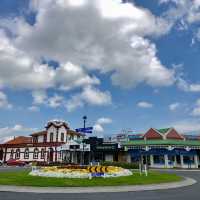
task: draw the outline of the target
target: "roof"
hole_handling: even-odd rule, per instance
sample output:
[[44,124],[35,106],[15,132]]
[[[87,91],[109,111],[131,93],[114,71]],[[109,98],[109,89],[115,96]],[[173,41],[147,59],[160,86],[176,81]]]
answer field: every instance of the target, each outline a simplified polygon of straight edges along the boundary
[[139,146],[154,145],[176,145],[193,146],[200,146],[200,140],[172,140],[168,139],[166,140],[134,140],[127,142],[122,142],[122,145],[127,146],[131,145],[135,146]]
[[69,129],[69,127],[67,123],[65,121],[61,120],[52,120],[48,122],[46,126],[47,130],[50,126],[53,126],[57,128],[64,126],[66,129]]
[[47,134],[47,131],[39,131],[41,132],[32,133],[31,136],[38,136]]
[[11,140],[10,140],[4,144],[27,144],[32,143],[32,138],[30,137],[20,136],[15,138]]

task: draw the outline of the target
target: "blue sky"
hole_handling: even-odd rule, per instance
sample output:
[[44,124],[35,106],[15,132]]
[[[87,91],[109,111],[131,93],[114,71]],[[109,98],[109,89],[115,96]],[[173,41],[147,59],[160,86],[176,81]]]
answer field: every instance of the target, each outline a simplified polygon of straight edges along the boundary
[[200,82],[199,78],[200,70],[199,66],[200,60],[199,54],[200,30],[200,3],[196,0],[192,1],[160,0],[149,1],[145,0],[122,1],[116,0],[65,0],[61,1],[46,0],[42,1],[14,0],[2,0],[0,6],[0,137],[2,142],[14,135],[27,135],[33,131],[42,129],[47,121],[53,119],[65,119],[72,128],[78,128],[82,126],[82,115],[88,115],[88,125],[94,126],[96,135],[109,135],[118,133],[123,129],[130,129],[136,132],[142,132],[151,127],[159,128],[173,126],[182,132],[200,132]]

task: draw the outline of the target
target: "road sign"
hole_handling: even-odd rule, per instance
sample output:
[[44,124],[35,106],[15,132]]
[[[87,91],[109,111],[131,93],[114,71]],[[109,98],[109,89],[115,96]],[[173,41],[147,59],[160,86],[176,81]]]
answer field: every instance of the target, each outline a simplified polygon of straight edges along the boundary
[[92,133],[93,127],[87,127],[86,128],[82,128],[74,129],[78,132],[89,133]]

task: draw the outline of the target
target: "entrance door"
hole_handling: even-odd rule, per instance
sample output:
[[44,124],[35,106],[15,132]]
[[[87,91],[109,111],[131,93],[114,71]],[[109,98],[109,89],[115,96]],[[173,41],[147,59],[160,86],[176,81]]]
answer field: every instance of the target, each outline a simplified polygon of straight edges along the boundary
[[49,157],[49,162],[53,162],[53,157],[54,151],[53,153],[53,148],[50,148]]
[[0,160],[3,160],[3,151],[4,150],[0,149]]

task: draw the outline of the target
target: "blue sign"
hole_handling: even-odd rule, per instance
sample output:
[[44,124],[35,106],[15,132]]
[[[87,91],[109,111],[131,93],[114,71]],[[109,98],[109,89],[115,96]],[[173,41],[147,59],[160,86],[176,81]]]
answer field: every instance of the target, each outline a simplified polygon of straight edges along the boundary
[[91,176],[94,177],[103,177],[104,175],[104,173],[91,173]]
[[93,127],[87,127],[85,128],[74,129],[76,130],[76,132],[88,133],[92,133]]

